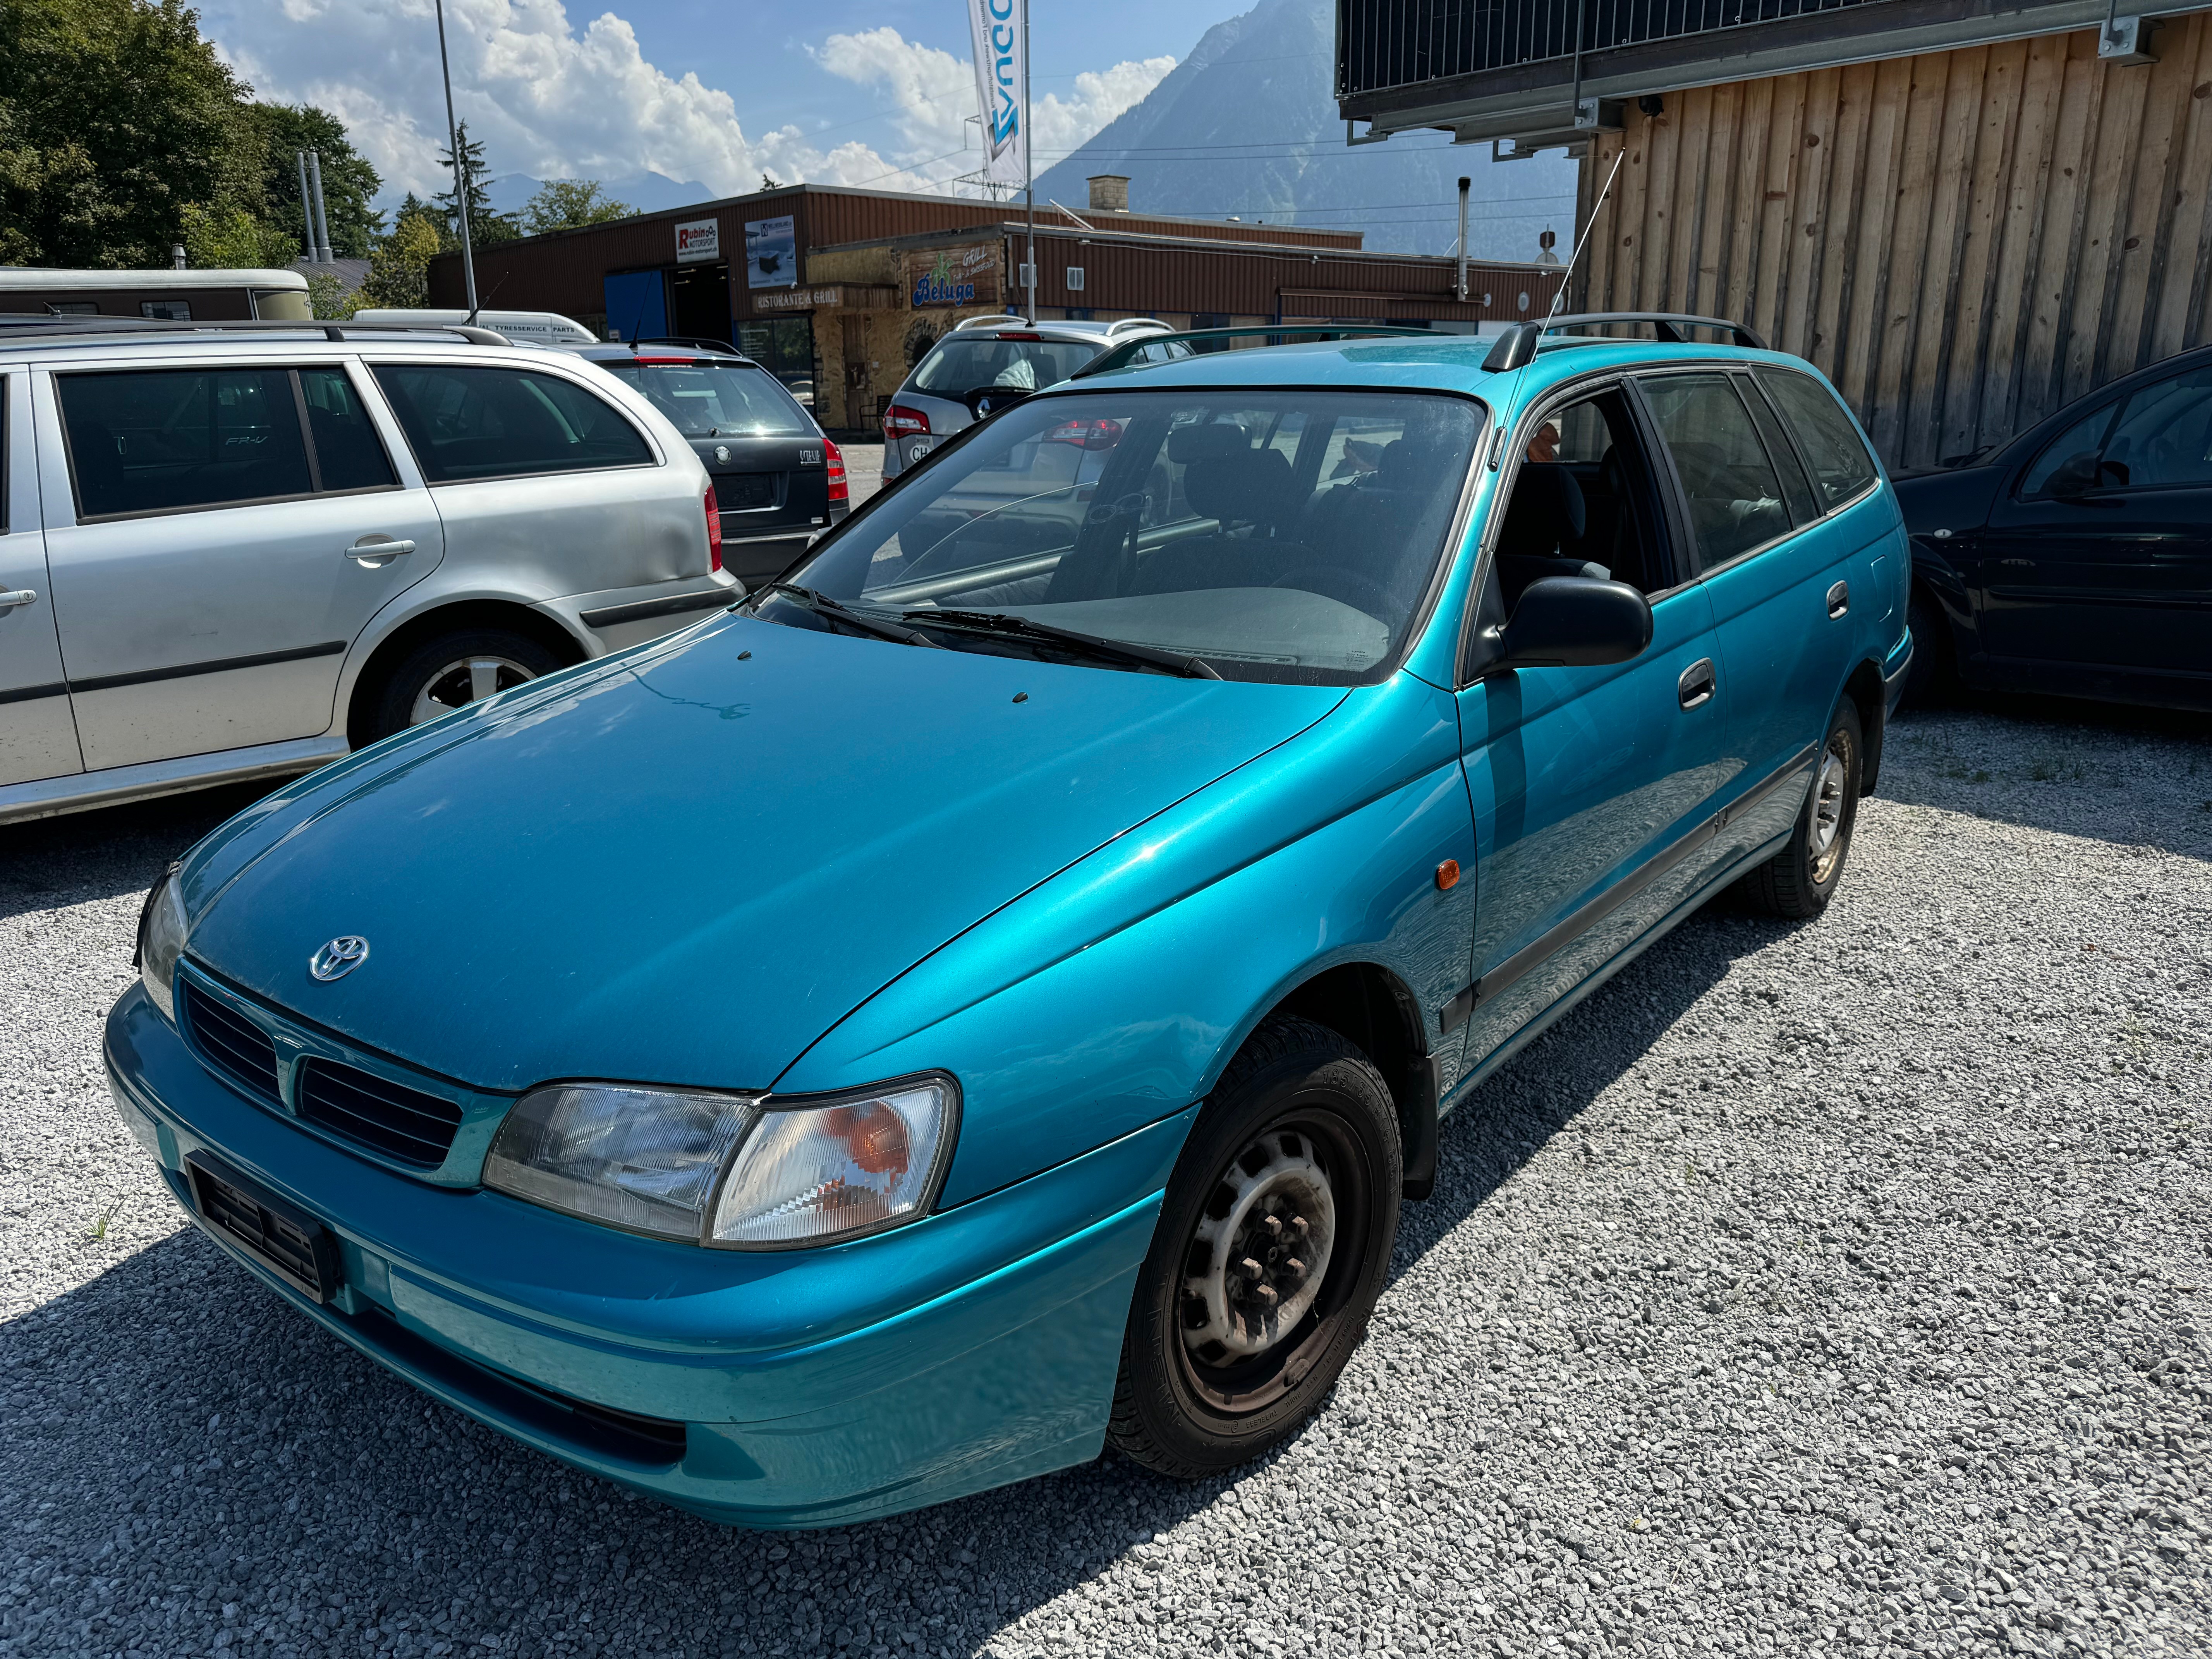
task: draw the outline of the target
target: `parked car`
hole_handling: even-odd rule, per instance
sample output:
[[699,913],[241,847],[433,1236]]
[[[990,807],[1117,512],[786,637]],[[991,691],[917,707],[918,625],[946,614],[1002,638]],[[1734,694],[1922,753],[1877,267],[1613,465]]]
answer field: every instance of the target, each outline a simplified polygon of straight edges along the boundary
[[1169,341],[1169,325],[1152,319],[1127,319],[1111,322],[1042,321],[1033,325],[1011,313],[966,319],[933,344],[916,364],[883,413],[884,480],[895,477],[993,408],[1000,408],[1036,390],[1062,383],[1114,345],[1146,336],[1159,336],[1159,343],[1139,356],[1143,362],[1166,362],[1193,355],[1190,346],[1180,340]]
[[722,557],[728,571],[750,588],[775,577],[804,552],[809,537],[842,520],[849,510],[849,483],[841,451],[775,376],[732,349],[696,340],[599,344],[576,352],[643,393],[684,437],[712,477],[721,514]]
[[570,347],[596,344],[599,337],[580,323],[562,314],[548,312],[480,310],[472,313],[465,308],[367,308],[356,312],[355,322],[446,326],[471,324],[497,332],[514,343]]
[[[1210,355],[1048,390],[979,425],[822,540],[793,580],[644,650],[497,696],[304,781],[210,835],[149,897],[134,986],[109,1017],[105,1052],[120,1112],[194,1220],[289,1304],[427,1392],[564,1461],[702,1514],[751,1525],[819,1526],[908,1509],[1092,1458],[1107,1444],[1173,1476],[1219,1472],[1277,1444],[1324,1401],[1388,1279],[1401,1200],[1430,1192],[1441,1115],[1669,927],[1727,887],[1782,916],[1816,918],[1836,892],[1909,652],[1905,538],[1892,490],[1840,401],[1804,363],[1764,349],[1604,340],[1542,349],[1534,326],[1498,342],[1372,340]],[[1055,548],[912,530],[1025,453],[1041,491],[1090,491]],[[1048,435],[1072,425],[1111,434],[1099,476],[1072,485]]]
[[2196,710],[2212,710],[2212,348],[2179,354],[2087,394],[2014,440],[1896,482],[1913,545],[1912,630],[1923,647],[1913,676],[1916,696],[1951,678],[1980,690],[2038,692]]
[[679,627],[738,596],[720,563],[714,497],[703,467],[647,396],[563,354],[489,343],[497,336],[320,325],[169,325],[68,319],[0,331],[0,821],[94,806],[208,784],[301,772],[483,696]]

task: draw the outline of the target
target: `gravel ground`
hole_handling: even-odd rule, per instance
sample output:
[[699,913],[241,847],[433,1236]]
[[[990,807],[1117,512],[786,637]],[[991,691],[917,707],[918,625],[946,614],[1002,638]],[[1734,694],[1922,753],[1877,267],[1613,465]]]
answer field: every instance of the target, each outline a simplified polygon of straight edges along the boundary
[[1297,1441],[1235,1480],[1180,1487],[1111,1461],[888,1523],[789,1537],[726,1532],[578,1476],[411,1393],[286,1310],[186,1230],[115,1120],[99,1077],[95,1033],[126,969],[138,894],[172,851],[238,802],[185,802],[0,832],[0,1654],[974,1654],[2212,1653],[2212,735],[2203,726],[1962,710],[1903,726],[1831,915],[1802,929],[1715,910],[1686,925],[1500,1076],[1447,1126],[1437,1197],[1408,1211],[1393,1285],[1333,1402]]

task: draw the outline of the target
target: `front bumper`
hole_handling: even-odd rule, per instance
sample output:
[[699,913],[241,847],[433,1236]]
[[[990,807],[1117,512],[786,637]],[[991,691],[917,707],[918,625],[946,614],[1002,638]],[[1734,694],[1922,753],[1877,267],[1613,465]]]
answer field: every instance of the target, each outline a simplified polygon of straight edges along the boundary
[[[109,1015],[104,1053],[119,1112],[204,1232],[301,1311],[428,1393],[562,1460],[712,1518],[756,1527],[817,1527],[895,1513],[1089,1460],[1101,1449],[1132,1291],[1193,1108],[1060,1166],[903,1229],[830,1249],[769,1253],[712,1251],[615,1232],[489,1191],[437,1188],[380,1169],[305,1133],[216,1079],[134,987]],[[337,1238],[343,1283],[327,1304],[315,1304],[195,1212],[184,1169],[191,1153],[209,1155],[327,1225]]]

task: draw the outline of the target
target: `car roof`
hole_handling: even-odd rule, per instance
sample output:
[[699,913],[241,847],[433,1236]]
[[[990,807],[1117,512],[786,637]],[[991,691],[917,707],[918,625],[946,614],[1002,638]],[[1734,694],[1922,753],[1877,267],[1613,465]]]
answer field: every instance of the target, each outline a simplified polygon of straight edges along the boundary
[[641,340],[636,343],[611,342],[587,346],[579,345],[570,349],[574,355],[595,362],[617,362],[641,359],[683,359],[696,362],[703,361],[758,368],[758,363],[732,348],[707,343],[670,340]]
[[1084,319],[1041,319],[1034,323],[1010,315],[970,319],[958,324],[940,338],[940,342],[961,338],[988,339],[1012,335],[1096,343],[1119,343],[1155,332],[1173,332],[1170,325],[1154,319],[1127,319],[1103,321]]
[[1548,338],[1526,368],[1498,372],[1484,367],[1498,342],[1492,337],[1441,334],[1431,338],[1395,334],[1205,353],[1158,365],[1132,365],[1052,388],[1053,395],[1139,379],[1146,386],[1240,387],[1340,386],[1453,392],[1474,396],[1499,407],[1519,406],[1559,383],[1595,371],[1716,363],[1786,367],[1808,372],[1812,366],[1786,354],[1731,345],[1565,336]]
[[154,356],[192,361],[210,356],[288,357],[335,353],[380,356],[399,352],[418,356],[428,352],[465,362],[527,360],[538,363],[561,354],[535,343],[509,343],[490,331],[456,325],[283,322],[142,324],[137,319],[97,318],[0,319],[0,358],[36,362],[40,357]]

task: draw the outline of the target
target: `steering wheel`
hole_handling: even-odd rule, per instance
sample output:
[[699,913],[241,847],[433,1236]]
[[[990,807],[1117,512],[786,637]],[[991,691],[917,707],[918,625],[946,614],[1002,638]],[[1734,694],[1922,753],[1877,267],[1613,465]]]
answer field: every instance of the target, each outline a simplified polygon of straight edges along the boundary
[[1314,592],[1346,605],[1379,621],[1388,623],[1395,606],[1388,589],[1362,573],[1343,566],[1317,565],[1279,577],[1269,585],[1275,588],[1291,588]]

